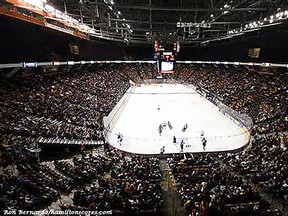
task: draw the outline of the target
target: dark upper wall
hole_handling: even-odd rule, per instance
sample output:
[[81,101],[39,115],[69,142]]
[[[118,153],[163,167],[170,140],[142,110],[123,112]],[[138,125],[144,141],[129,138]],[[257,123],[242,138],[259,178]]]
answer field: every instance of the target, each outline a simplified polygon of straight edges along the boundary
[[[1,37],[0,44],[0,63],[6,63],[27,61],[46,61],[57,60],[61,61],[76,60],[136,59],[153,59],[153,44],[149,45],[129,45],[112,42],[94,41],[86,41],[64,33],[54,31],[47,28],[27,23],[22,21],[0,16]],[[225,41],[217,42],[205,47],[192,47],[181,45],[181,51],[177,60],[203,60],[226,61],[254,61],[263,62],[288,63],[287,55],[288,45],[288,23],[272,27],[258,32],[257,35],[254,34],[249,37],[235,39],[232,41]],[[259,59],[252,59],[248,57],[248,48],[260,47],[261,50]],[[78,45],[80,55],[75,55],[71,54],[69,44],[73,44]]]
[[[77,38],[71,35],[56,31],[40,26],[2,16],[0,16],[1,35],[0,46],[0,63],[6,63],[27,61],[46,61],[57,60],[61,61],[74,60],[90,60],[119,59],[123,59],[123,51],[119,44],[108,42],[88,41]],[[77,45],[79,48],[79,55],[73,55],[70,51],[69,44]]]
[[[203,60],[226,61],[244,61],[265,62],[288,63],[288,57],[287,53],[288,47],[288,31],[286,30],[287,26],[283,25],[278,25],[278,26],[257,32],[257,34],[254,34],[247,37],[240,38],[236,38],[232,40],[228,41],[215,42],[208,46],[202,47],[188,47],[183,46],[180,54],[179,59],[186,60]],[[248,57],[248,52],[249,48],[261,48],[260,54],[258,59]]]

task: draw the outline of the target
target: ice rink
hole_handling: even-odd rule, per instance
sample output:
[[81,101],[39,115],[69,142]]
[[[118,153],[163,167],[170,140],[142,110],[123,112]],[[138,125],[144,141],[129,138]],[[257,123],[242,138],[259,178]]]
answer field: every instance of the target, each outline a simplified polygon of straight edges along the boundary
[[[232,150],[239,148],[246,144],[249,140],[249,135],[219,111],[217,107],[208,101],[199,94],[191,87],[178,84],[161,84],[157,85],[143,85],[135,87],[124,96],[125,100],[122,111],[118,111],[120,105],[116,106],[114,112],[115,117],[114,122],[110,121],[105,126],[110,123],[108,132],[106,138],[111,145],[117,148],[128,152],[144,154],[159,154],[163,145],[165,149],[164,153],[177,153],[181,152],[180,142],[183,142],[183,152],[208,152]],[[205,149],[202,144],[201,131],[207,142]],[[160,134],[159,129],[161,123],[162,125],[162,133]],[[188,126],[186,130],[182,131],[185,124]],[[168,120],[172,127],[167,126]],[[172,142],[175,135],[176,143]],[[119,139],[118,134],[121,134]]]

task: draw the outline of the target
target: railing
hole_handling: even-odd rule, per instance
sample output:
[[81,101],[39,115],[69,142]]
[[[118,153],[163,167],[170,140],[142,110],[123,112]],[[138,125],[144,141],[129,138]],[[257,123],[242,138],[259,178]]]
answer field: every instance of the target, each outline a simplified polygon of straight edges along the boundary
[[89,35],[85,33],[78,31],[75,29],[71,30],[67,28],[64,27],[66,26],[61,27],[47,22],[41,19],[36,18],[32,16],[27,15],[17,11],[16,9],[11,10],[4,7],[0,7],[0,14],[18,19],[35,24],[43,26],[54,29],[55,30],[60,31],[65,33],[70,34],[83,39],[89,40]]
[[[195,94],[199,94],[204,97],[212,103],[211,106],[217,106],[220,112],[221,112],[242,130],[238,132],[233,134],[221,135],[211,135],[207,136],[208,140],[213,141],[214,149],[210,152],[221,151],[233,151],[242,148],[247,145],[250,141],[250,135],[249,130],[253,127],[253,122],[251,118],[245,114],[241,114],[235,111],[219,101],[220,100],[211,100],[211,98],[205,97],[205,92],[199,92],[195,86],[191,85],[186,85],[186,87],[194,90]],[[114,126],[118,120],[122,112],[125,107],[130,95],[135,94],[132,92],[127,92],[126,94],[116,106],[106,119],[104,119],[105,130],[105,134],[106,140],[116,142],[114,138],[115,138],[116,134],[112,134]],[[150,152],[154,152],[153,154],[157,154],[157,149],[155,153],[155,144],[156,143],[171,143],[173,139],[169,136],[151,136],[143,137],[131,136],[124,134],[125,143],[141,143],[146,146],[145,151]],[[200,142],[200,134],[189,134],[188,136],[178,137],[177,136],[176,149],[181,139],[186,139],[185,143],[184,150],[190,152],[197,152],[197,153],[202,151],[201,146],[196,144]],[[182,82],[176,80],[170,79],[147,79],[138,84],[150,85],[169,84],[182,84]],[[134,150],[124,144],[119,146],[119,144],[115,143],[111,145],[124,151],[133,153],[146,154],[142,152],[134,152]],[[239,137],[243,137],[243,135],[247,138],[242,138],[245,142],[245,144],[241,143],[241,144],[238,143]],[[223,143],[227,143],[224,146]],[[165,152],[166,154],[171,152]],[[200,150],[198,147],[200,146]]]
[[0,7],[0,14],[1,14],[18,19],[26,21],[32,23],[44,26],[44,22],[41,20],[37,19],[37,18],[26,15],[23,14],[14,10],[10,10],[6,8],[2,7]]
[[103,122],[105,129],[104,133],[104,137],[107,137],[107,134],[112,132],[113,128],[121,115],[121,114],[125,107],[131,95],[132,94],[128,94],[133,90],[133,87],[130,87],[126,93],[124,95],[113,109],[109,114],[109,115],[103,118]]
[[245,126],[247,130],[253,129],[252,128],[254,123],[253,122],[252,118],[250,117],[246,114],[237,112],[220,101],[216,96],[212,95],[209,91],[202,88],[196,91],[199,93],[212,103],[218,107],[221,112],[232,120],[238,125],[241,127]]

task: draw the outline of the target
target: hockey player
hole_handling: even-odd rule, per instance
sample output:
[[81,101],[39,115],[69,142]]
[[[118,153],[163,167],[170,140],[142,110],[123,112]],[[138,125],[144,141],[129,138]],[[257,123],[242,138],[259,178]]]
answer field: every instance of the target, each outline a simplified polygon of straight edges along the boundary
[[207,142],[207,141],[204,136],[201,140],[202,142],[203,150],[205,150]]
[[185,132],[188,127],[188,126],[187,122],[183,127],[182,132]]
[[120,145],[121,146],[122,145],[123,135],[119,132],[117,135],[117,141]]
[[184,140],[182,138],[180,145],[181,151],[179,152],[183,152],[184,146]]
[[200,135],[202,137],[204,137],[204,132],[205,131],[201,130]]
[[165,151],[165,146],[163,146],[160,150],[160,154],[163,154]]
[[160,124],[158,129],[159,133],[160,137],[163,129],[163,128],[162,124]]
[[177,137],[173,136],[173,143],[176,144],[176,138]]
[[171,123],[169,121],[167,122],[169,129],[172,129],[173,128]]

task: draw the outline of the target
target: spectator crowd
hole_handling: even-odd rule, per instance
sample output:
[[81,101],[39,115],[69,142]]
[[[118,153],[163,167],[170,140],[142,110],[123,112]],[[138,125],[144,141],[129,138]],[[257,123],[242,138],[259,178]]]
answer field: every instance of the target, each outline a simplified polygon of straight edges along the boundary
[[[254,121],[254,130],[260,133],[282,132],[287,130],[288,123],[287,120],[287,89],[287,72],[278,70],[261,72],[261,68],[257,69],[252,69],[240,67],[231,67],[209,65],[205,66],[195,66],[187,65],[180,68],[177,79],[182,81],[186,84],[193,84],[200,90],[206,90],[213,96],[230,107],[239,112],[248,114]],[[185,80],[181,78],[185,76]]]
[[[104,141],[103,117],[107,116],[132,84],[155,78],[155,65],[141,64],[107,65],[84,65],[61,68],[59,73],[53,74],[37,71],[31,74],[21,73],[11,79],[7,79],[1,83],[1,114],[0,136],[2,144],[0,156],[1,160],[0,188],[1,192],[0,209],[15,209],[20,208],[30,210],[41,209],[60,199],[62,192],[73,193],[72,204],[62,203],[62,209],[111,210],[121,215],[154,214],[160,213],[163,204],[161,184],[161,171],[158,159],[122,153],[115,150],[99,154],[86,153],[68,160],[55,160],[52,164],[40,163],[35,155],[39,141],[44,138],[55,144],[60,143],[64,140],[76,140],[84,145],[92,141]],[[288,192],[287,169],[288,158],[287,149],[287,75],[280,71],[265,72],[238,67],[181,65],[176,75],[163,77],[189,85],[193,84],[200,91],[204,90],[225,104],[239,112],[248,114],[255,122],[252,130],[253,138],[248,148],[241,152],[197,155],[187,154],[176,155],[167,159],[174,183],[187,215],[254,215],[281,215],[280,210],[271,210],[270,203],[266,202],[260,191],[270,194],[275,198],[287,203]]]

